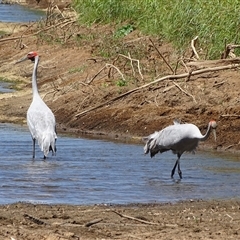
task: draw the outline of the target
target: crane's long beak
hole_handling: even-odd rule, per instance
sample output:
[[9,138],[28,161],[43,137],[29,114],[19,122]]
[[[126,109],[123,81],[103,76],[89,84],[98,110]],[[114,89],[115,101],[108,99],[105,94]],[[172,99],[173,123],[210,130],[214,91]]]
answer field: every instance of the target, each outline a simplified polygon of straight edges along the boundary
[[24,57],[16,62],[15,64],[17,64],[24,61],[28,59],[27,55],[26,57]]
[[216,129],[213,128],[212,132],[213,130],[213,132],[215,143],[216,141]]

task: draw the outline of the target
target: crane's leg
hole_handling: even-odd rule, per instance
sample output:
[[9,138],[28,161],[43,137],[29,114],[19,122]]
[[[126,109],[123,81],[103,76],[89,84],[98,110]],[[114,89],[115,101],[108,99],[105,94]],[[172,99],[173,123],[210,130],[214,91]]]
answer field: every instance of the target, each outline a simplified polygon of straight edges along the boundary
[[35,157],[35,145],[36,139],[34,138],[32,138],[33,142],[33,150],[32,152],[33,156],[33,160]]
[[179,157],[178,164],[178,173],[181,180],[182,178],[182,173],[180,167],[180,159]]
[[178,173],[181,180],[182,178],[182,173],[180,167],[180,160],[181,154],[176,154],[178,155],[178,159],[176,161],[171,173],[171,177],[172,179],[175,172],[176,167],[178,166]]

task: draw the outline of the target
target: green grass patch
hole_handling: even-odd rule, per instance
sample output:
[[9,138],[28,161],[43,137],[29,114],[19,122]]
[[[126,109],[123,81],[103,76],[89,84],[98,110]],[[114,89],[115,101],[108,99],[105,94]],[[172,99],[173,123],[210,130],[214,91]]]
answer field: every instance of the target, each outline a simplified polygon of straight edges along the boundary
[[136,28],[145,34],[159,36],[167,41],[172,42],[179,52],[184,52],[190,46],[190,42],[195,36],[199,36],[199,48],[202,48],[208,54],[207,58],[212,59],[220,57],[220,53],[224,50],[224,43],[231,43],[238,44],[239,40],[240,20],[240,5],[238,0],[230,0],[224,1],[218,0],[214,1],[200,0],[193,1],[191,0],[174,0],[170,1],[164,0],[138,0],[134,1],[130,0],[74,0],[74,7],[79,14],[79,22],[87,24],[100,23],[104,24],[109,23],[113,23],[117,25],[124,23],[123,27],[116,30],[116,36],[123,36]]
[[86,67],[87,66],[83,66],[79,67],[71,68],[69,71],[70,74],[75,73],[79,72],[77,73],[82,73]]

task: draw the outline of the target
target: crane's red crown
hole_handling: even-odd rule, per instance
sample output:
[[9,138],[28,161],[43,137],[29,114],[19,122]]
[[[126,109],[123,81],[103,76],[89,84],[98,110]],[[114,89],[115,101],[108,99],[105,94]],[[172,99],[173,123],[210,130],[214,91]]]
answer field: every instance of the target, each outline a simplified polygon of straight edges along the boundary
[[208,123],[210,124],[212,128],[216,128],[217,126],[217,124],[215,120],[212,120]]
[[27,55],[27,58],[33,61],[34,61],[35,57],[38,56],[37,52],[33,51],[31,53],[30,51]]

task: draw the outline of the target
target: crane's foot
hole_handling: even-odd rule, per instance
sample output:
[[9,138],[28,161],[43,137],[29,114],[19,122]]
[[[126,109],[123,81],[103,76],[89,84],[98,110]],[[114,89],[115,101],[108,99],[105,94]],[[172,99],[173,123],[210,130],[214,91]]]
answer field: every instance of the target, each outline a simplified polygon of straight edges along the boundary
[[173,178],[175,171],[175,169],[173,169],[171,173],[171,178]]
[[182,179],[182,173],[180,169],[178,172],[180,179]]

